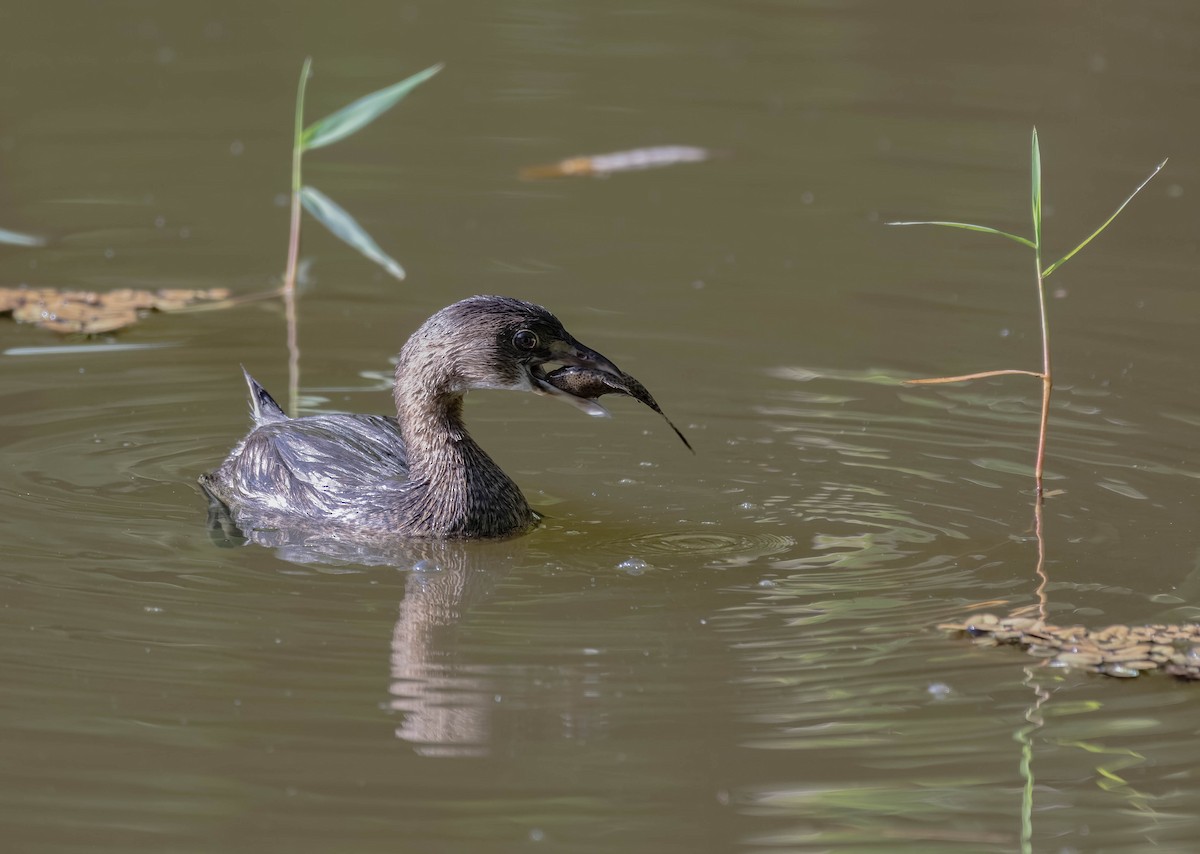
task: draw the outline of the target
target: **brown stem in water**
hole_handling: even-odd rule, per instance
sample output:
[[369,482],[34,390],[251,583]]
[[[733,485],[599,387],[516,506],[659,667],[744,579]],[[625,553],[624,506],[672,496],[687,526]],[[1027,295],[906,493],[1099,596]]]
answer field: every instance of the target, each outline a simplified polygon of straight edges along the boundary
[[1040,507],[1044,497],[1043,478],[1051,395],[1053,383],[1052,378],[1049,338],[1047,301],[1040,252],[1036,256],[1036,265],[1042,344],[1043,368],[1041,376],[1043,384],[1043,390],[1038,445],[1035,467],[1036,501]]
[[285,293],[294,293],[297,271],[300,240],[300,222],[301,214],[300,195],[298,191],[293,191],[291,195],[291,211],[289,240],[286,267],[283,286]]
[[283,294],[287,329],[287,334],[289,389],[289,414],[295,417],[298,410],[299,368],[300,351],[298,341],[298,316],[296,308],[296,295],[294,291],[285,289]]

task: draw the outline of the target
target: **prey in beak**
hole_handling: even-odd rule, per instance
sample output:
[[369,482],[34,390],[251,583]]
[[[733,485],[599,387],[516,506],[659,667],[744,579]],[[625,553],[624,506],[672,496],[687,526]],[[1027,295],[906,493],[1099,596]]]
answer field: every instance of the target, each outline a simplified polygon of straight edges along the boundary
[[[557,398],[594,417],[609,417],[610,413],[602,406],[593,400],[598,394],[588,396],[586,392],[598,386],[555,382],[552,377],[566,369],[576,370],[591,378],[591,384],[613,381],[619,385],[627,375],[603,355],[581,344],[572,338],[568,337],[552,341],[547,347],[548,353],[547,357],[528,368],[533,390],[538,393]],[[546,369],[548,365],[558,367],[548,373]]]
[[[622,371],[607,358],[571,339],[555,342],[550,348],[553,357],[531,368],[530,373],[535,391],[561,399],[594,416],[604,417],[609,415],[608,411],[594,400],[600,396],[614,393],[632,397],[661,415],[671,428],[690,451],[696,453],[686,438],[664,413],[648,390],[634,377]],[[545,367],[553,362],[561,365],[547,373]]]

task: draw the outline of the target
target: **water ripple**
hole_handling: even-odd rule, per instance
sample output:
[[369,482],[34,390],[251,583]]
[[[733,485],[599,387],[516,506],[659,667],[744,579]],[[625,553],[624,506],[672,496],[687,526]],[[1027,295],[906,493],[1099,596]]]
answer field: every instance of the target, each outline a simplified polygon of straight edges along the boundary
[[797,545],[794,537],[766,532],[749,534],[722,532],[706,530],[650,532],[597,543],[594,548],[604,553],[616,555],[630,554],[649,559],[665,556],[686,556],[729,559],[757,558],[786,552]]

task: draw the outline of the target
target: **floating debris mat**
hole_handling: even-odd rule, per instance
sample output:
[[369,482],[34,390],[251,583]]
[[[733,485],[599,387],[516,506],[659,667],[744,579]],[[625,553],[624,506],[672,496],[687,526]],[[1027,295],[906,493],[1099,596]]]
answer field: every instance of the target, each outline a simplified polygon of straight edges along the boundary
[[984,613],[971,616],[961,623],[942,624],[938,628],[960,633],[973,638],[977,644],[988,646],[1007,644],[1022,646],[1031,655],[1046,658],[1051,666],[1074,667],[1116,677],[1135,677],[1146,671],[1160,671],[1183,679],[1200,680],[1200,624],[1157,624],[1133,626],[1119,624],[1092,631],[1082,626],[1057,626],[1029,617],[998,617],[994,614]]
[[51,288],[0,287],[0,313],[11,313],[16,321],[31,323],[61,333],[99,334],[126,327],[136,322],[148,311],[177,311],[197,303],[223,301],[230,297],[229,289],[219,288],[206,290],[164,289],[154,291],[123,289],[106,292],[76,291]]

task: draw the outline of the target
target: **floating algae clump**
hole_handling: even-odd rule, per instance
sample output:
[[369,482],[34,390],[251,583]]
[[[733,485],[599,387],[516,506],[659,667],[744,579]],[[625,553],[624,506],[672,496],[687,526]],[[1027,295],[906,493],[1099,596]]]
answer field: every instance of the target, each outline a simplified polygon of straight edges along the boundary
[[1200,624],[1155,624],[1134,626],[1118,624],[1092,631],[1082,626],[1056,626],[1031,617],[1001,617],[988,613],[971,615],[962,623],[941,624],[939,628],[964,634],[975,639],[979,645],[1008,644],[1022,646],[1031,655],[1046,658],[1051,665],[1076,667],[1116,677],[1134,677],[1145,671],[1159,671],[1185,679],[1200,680]]
[[106,292],[17,287],[0,287],[0,314],[11,313],[18,322],[32,323],[55,332],[97,334],[121,329],[134,323],[147,311],[177,311],[199,302],[220,302],[229,298],[229,290],[222,288],[205,290],[165,289],[154,291],[123,289]]

